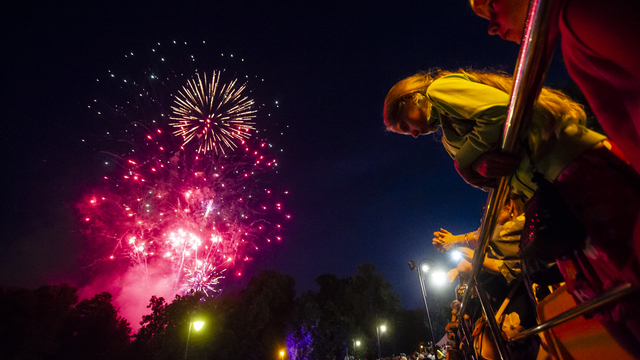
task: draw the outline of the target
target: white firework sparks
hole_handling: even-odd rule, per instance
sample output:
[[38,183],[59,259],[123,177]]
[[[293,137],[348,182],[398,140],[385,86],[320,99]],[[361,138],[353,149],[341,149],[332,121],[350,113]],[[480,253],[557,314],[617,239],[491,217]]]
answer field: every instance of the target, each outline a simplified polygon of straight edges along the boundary
[[232,149],[237,147],[236,141],[242,141],[250,136],[255,124],[252,120],[255,118],[254,100],[245,95],[247,91],[246,84],[238,85],[237,78],[228,83],[220,83],[220,71],[214,71],[211,77],[207,77],[206,72],[202,77],[199,73],[186,84],[175,98],[175,106],[171,107],[174,115],[169,118],[176,121],[169,125],[176,128],[174,135],[183,136],[183,146],[194,140],[197,145],[197,153],[211,151],[226,153],[225,148]]

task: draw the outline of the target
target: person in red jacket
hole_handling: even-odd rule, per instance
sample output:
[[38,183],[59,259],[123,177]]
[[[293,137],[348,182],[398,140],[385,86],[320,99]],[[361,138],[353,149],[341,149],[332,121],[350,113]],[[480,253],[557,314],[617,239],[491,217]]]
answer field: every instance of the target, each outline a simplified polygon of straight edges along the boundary
[[[616,0],[605,3],[595,0],[559,0],[561,7],[556,25],[561,37],[562,52],[567,69],[570,75],[584,93],[597,118],[612,141],[618,145],[636,171],[640,173],[640,23],[640,0]],[[489,20],[488,32],[492,35],[497,35],[506,40],[520,44],[522,38],[529,4],[529,0],[470,0],[470,4],[477,15]]]

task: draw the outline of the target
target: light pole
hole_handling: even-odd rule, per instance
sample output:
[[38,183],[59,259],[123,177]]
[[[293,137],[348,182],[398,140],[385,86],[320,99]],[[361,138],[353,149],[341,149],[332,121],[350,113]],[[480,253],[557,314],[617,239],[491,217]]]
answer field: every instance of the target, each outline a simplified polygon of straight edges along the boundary
[[386,330],[386,326],[384,325],[380,325],[382,326],[376,327],[377,337],[378,356],[378,358],[381,358],[381,354],[380,337],[380,332],[385,332]]
[[357,355],[356,347],[359,347],[360,345],[360,341],[354,339],[353,342],[354,344],[353,349],[354,354],[353,355],[355,360],[357,358],[356,353]]
[[[432,343],[432,350],[434,355],[437,359],[437,355],[435,347],[435,337],[432,324],[428,307],[427,295],[426,288],[424,283],[423,274],[428,272],[432,269],[434,264],[431,260],[426,259],[421,261],[417,270],[418,275],[422,293],[423,300],[428,321],[429,325]],[[415,263],[413,261],[409,261],[410,270],[416,269]]]
[[189,343],[192,325],[195,330],[198,331],[203,327],[204,323],[205,322],[199,321],[192,322],[192,317],[190,317],[189,327],[187,340],[185,349],[184,360],[188,359],[187,358]]

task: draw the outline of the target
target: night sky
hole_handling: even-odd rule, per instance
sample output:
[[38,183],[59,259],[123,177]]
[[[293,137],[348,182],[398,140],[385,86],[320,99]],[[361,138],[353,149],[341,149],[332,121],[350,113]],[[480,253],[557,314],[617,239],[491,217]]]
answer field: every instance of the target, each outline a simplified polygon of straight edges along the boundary
[[[409,271],[406,261],[427,258],[453,268],[453,263],[431,246],[432,233],[442,227],[458,234],[477,229],[487,194],[466,185],[456,173],[451,160],[435,135],[416,139],[384,131],[382,107],[386,93],[395,82],[418,71],[433,68],[454,69],[465,67],[498,69],[512,73],[519,46],[486,34],[487,21],[476,17],[464,0],[400,0],[391,2],[297,1],[235,1],[147,2],[64,2],[18,1],[6,4],[1,14],[3,87],[2,106],[2,216],[0,238],[0,285],[29,287],[66,282],[80,286],[89,279],[78,258],[83,248],[73,207],[97,173],[96,158],[82,146],[81,139],[92,135],[94,118],[87,116],[86,104],[95,95],[95,79],[130,51],[143,51],[156,42],[183,41],[206,41],[213,51],[243,57],[251,71],[265,79],[270,99],[279,101],[278,121],[289,126],[279,144],[285,151],[279,156],[280,182],[291,192],[284,206],[293,217],[286,226],[283,241],[255,254],[255,260],[247,264],[242,279],[231,287],[243,287],[248,279],[263,269],[273,269],[294,276],[299,293],[314,288],[317,275],[331,272],[343,278],[354,273],[359,263],[370,262],[385,274],[407,309],[421,306],[416,274]],[[556,61],[549,78],[559,84],[566,80],[560,59]]]

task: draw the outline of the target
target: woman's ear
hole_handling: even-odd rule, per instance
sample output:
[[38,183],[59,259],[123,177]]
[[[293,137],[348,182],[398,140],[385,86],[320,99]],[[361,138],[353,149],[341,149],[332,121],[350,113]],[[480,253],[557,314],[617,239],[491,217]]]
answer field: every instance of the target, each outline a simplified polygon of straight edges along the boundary
[[515,202],[513,199],[510,199],[509,202],[509,211],[511,215],[512,219],[513,218],[517,209]]
[[487,0],[470,0],[470,4],[473,10],[476,14],[477,15],[484,18],[488,18],[489,15],[485,5],[487,4]]
[[415,93],[414,102],[418,108],[423,108],[425,107],[426,97],[424,94],[420,93]]

